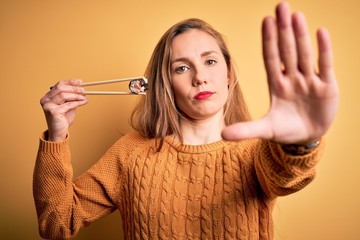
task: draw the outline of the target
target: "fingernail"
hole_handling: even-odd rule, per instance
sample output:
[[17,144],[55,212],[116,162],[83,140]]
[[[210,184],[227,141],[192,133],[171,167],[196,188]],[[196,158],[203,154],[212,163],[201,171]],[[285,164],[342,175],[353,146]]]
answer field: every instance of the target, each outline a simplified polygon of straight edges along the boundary
[[75,79],[73,82],[73,83],[78,85],[82,83],[82,80],[80,79]]

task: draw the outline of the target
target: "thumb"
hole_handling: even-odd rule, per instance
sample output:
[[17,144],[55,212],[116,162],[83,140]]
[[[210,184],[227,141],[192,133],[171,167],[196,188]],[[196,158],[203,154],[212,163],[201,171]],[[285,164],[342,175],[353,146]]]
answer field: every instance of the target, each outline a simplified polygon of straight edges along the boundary
[[230,125],[224,128],[222,132],[222,137],[226,140],[232,141],[236,141],[254,138],[269,139],[271,139],[272,133],[271,134],[271,129],[268,123],[264,118],[258,120],[254,121],[242,122]]

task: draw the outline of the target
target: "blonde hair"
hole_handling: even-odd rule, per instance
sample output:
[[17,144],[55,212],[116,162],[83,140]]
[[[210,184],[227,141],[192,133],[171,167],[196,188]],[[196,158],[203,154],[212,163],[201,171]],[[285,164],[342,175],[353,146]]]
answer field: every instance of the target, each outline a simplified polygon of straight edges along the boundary
[[230,82],[229,89],[229,96],[225,108],[224,116],[225,124],[229,125],[237,122],[250,120],[250,116],[241,91],[234,69],[232,59],[227,46],[221,34],[214,29],[207,23],[200,19],[192,18],[180,22],[171,27],[161,38],[154,50],[144,75],[148,80],[148,90],[146,96],[142,97],[132,112],[130,120],[130,125],[142,135],[148,138],[155,138],[160,141],[159,150],[163,143],[165,136],[175,134],[181,138],[179,119],[181,116],[176,106],[171,80],[170,66],[171,52],[171,45],[174,38],[178,35],[192,29],[201,30],[211,35],[217,42],[225,59],[228,69]]

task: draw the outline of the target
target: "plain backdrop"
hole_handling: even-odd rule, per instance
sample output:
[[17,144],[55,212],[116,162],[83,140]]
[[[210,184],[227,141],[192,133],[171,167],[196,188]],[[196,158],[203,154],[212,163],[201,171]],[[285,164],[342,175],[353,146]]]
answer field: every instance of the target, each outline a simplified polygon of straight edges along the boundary
[[[0,205],[0,239],[40,239],[37,229],[37,221],[32,194],[32,177],[39,136],[47,127],[38,101],[56,81],[71,78],[81,78],[85,81],[94,81],[142,75],[155,45],[163,33],[173,24],[188,17],[203,18],[225,35],[236,62],[239,79],[251,112],[254,118],[259,118],[265,114],[269,106],[268,91],[261,50],[261,21],[265,15],[274,15],[275,0],[225,0],[219,1],[187,0],[179,1],[157,0],[0,0],[0,104],[1,116]],[[290,196],[279,199],[274,210],[276,240],[325,240],[340,239],[353,240],[360,239],[359,175],[360,163],[359,125],[360,121],[360,66],[359,62],[360,50],[360,3],[356,0],[290,0],[291,8],[305,12],[307,17],[314,45],[316,27],[326,26],[331,33],[334,50],[336,71],[340,87],[340,107],[336,120],[326,137],[327,147],[319,166],[317,178],[306,189]],[[71,128],[70,141],[73,159],[74,175],[77,176],[93,165],[112,143],[123,134],[132,131],[127,120],[139,96],[89,96],[90,103],[78,110],[76,122]],[[115,212],[78,233],[77,240],[100,239],[123,239],[120,212]],[[126,84],[99,88],[109,90],[126,90]]]

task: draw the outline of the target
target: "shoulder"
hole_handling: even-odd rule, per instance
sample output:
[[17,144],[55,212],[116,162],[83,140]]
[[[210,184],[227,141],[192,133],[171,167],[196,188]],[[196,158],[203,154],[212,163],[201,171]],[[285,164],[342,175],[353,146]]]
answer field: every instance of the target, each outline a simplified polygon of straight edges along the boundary
[[149,149],[154,147],[154,140],[143,136],[138,132],[134,131],[129,133],[128,133],[116,141],[113,147],[117,148],[120,151],[128,155],[131,153],[137,152],[142,150]]
[[143,136],[138,132],[137,131],[134,131],[130,132],[121,137],[117,142],[118,143],[125,144],[140,143],[149,141],[150,139]]

